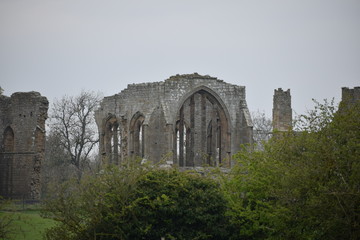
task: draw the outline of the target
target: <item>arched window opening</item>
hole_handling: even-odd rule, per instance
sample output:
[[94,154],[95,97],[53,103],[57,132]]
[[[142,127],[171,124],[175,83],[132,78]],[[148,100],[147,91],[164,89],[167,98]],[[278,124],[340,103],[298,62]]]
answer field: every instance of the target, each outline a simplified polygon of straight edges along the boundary
[[[222,166],[226,158],[228,157],[229,149],[231,148],[230,143],[229,121],[227,112],[224,107],[216,97],[208,91],[202,89],[188,96],[186,100],[183,103],[178,113],[178,119],[176,123],[174,141],[175,139],[174,150],[176,156],[175,160],[178,160],[179,166],[201,166],[205,165],[214,166]],[[188,127],[183,126],[185,122],[189,123]]]
[[3,146],[4,152],[13,152],[14,150],[15,141],[14,140],[14,133],[11,127],[7,127],[4,132],[3,139]]
[[13,154],[6,154],[7,153],[11,153],[15,151],[15,140],[14,133],[11,127],[9,125],[4,131],[3,136],[3,140],[2,144],[1,151],[5,153],[5,154],[1,155],[0,162],[0,195],[5,196],[10,196],[12,195],[13,187],[13,181],[12,177],[13,167]]
[[104,141],[105,153],[108,158],[109,163],[111,163],[118,164],[119,160],[119,138],[118,131],[119,125],[117,120],[114,116],[110,118],[106,121],[105,128],[105,132]]
[[145,134],[143,124],[145,119],[143,115],[139,113],[137,113],[133,118],[131,122],[131,129],[132,143],[132,147],[131,154],[138,156],[143,158],[145,155],[144,148],[145,150]]
[[143,126],[141,123],[139,130],[139,135],[138,139],[139,143],[139,147],[138,151],[140,156],[142,157],[144,156],[143,151],[144,153],[143,148],[143,142],[144,144],[143,136],[144,138],[143,133]]
[[185,123],[184,122],[180,128],[180,121],[177,122],[176,131],[176,148],[175,146],[176,152],[176,159],[179,164],[179,166],[185,166],[184,163],[185,165],[184,159],[186,159],[187,147],[187,136],[189,132],[189,130]]

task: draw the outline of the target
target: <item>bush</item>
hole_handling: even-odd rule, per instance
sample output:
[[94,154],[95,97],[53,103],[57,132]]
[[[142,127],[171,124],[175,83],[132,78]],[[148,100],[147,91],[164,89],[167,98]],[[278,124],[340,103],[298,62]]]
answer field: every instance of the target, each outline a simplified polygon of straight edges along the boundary
[[225,215],[227,205],[218,184],[211,178],[179,171],[175,169],[165,170],[135,166],[128,168],[111,167],[105,170],[98,176],[85,179],[78,185],[74,182],[69,182],[61,187],[57,195],[46,203],[46,215],[57,220],[60,224],[47,232],[47,239],[158,239],[165,237],[169,239],[229,239],[228,232],[228,219]]

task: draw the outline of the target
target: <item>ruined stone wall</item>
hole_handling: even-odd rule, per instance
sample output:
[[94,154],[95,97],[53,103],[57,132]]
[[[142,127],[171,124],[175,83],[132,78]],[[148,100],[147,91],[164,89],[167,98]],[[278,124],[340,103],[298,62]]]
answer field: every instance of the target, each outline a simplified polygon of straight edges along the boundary
[[291,101],[290,88],[286,91],[284,91],[280,88],[276,90],[274,90],[273,103],[273,129],[279,131],[287,131],[291,129],[292,125],[292,114]]
[[6,197],[18,199],[22,198],[29,199],[40,199],[40,176],[41,164],[44,158],[45,136],[45,121],[47,117],[48,103],[47,99],[36,92],[18,92],[11,95],[12,97],[0,96],[0,189],[0,195]]
[[[245,87],[230,84],[213,77],[196,74],[177,75],[161,82],[134,84],[128,85],[128,88],[113,96],[105,97],[95,115],[100,137],[100,151],[105,162],[114,162],[115,158],[120,161],[131,156],[138,156],[156,162],[171,154],[173,163],[182,166],[197,166],[221,164],[231,166],[230,156],[239,150],[241,143],[252,143],[252,124],[245,97]],[[115,132],[107,127],[112,118],[119,124]],[[116,151],[118,156],[114,157]]]

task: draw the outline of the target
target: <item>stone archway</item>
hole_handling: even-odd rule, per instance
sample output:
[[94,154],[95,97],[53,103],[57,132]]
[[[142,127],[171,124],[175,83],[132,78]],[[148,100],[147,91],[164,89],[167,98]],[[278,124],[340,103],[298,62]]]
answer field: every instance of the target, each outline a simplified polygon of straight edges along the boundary
[[144,152],[145,144],[144,140],[145,138],[144,129],[143,125],[145,118],[143,114],[139,112],[137,112],[133,117],[130,123],[130,127],[131,147],[130,154],[133,156],[138,156],[143,158],[144,156]]
[[200,87],[185,96],[178,111],[175,124],[174,145],[174,159],[180,167],[209,166],[229,166],[230,160],[231,139],[230,134],[230,126],[229,115],[225,106],[217,94],[205,87]]
[[104,149],[109,162],[109,163],[118,164],[119,162],[119,136],[118,132],[119,124],[117,119],[115,115],[110,115],[107,119],[105,123],[104,140]]

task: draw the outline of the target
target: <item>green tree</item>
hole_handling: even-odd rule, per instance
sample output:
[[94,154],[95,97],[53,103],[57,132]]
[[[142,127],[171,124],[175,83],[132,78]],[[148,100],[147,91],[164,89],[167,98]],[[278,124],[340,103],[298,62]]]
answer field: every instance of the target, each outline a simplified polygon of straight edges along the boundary
[[225,185],[228,199],[232,209],[231,214],[233,223],[239,226],[239,235],[249,239],[357,239],[360,235],[360,116],[360,103],[345,107],[336,112],[332,104],[325,101],[325,104],[318,104],[315,109],[305,116],[301,117],[300,131],[283,133],[277,133],[264,147],[264,151],[250,151],[244,150],[235,156],[239,163],[232,169],[231,178]]
[[59,225],[47,232],[47,239],[156,239],[163,237],[167,239],[229,239],[229,225],[228,219],[225,215],[227,205],[218,183],[214,179],[193,173],[181,172],[175,169],[161,169],[136,165],[120,167],[110,167],[106,169],[99,175],[82,179],[81,184],[67,183],[58,190],[56,196],[47,202],[45,213],[59,221]]

